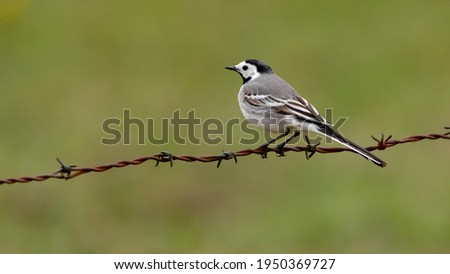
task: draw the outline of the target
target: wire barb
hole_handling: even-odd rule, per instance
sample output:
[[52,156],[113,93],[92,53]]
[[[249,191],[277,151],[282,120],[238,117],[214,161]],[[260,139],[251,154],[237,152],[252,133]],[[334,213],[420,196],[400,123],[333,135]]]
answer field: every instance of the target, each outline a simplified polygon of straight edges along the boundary
[[[172,168],[174,159],[186,162],[218,162],[216,167],[220,167],[221,161],[233,159],[237,164],[237,158],[255,154],[267,157],[268,152],[280,153],[277,148],[264,147],[260,146],[254,149],[246,149],[235,152],[224,152],[222,149],[223,155],[218,155],[210,156],[172,155],[172,153],[166,151],[156,154],[146,156],[131,160],[123,160],[113,163],[90,167],[78,168],[74,165],[65,165],[58,157],[57,160],[61,166],[57,171],[51,174],[40,175],[29,177],[25,177],[0,179],[0,184],[6,184],[25,183],[33,181],[43,181],[51,178],[68,180],[87,173],[94,172],[104,172],[114,168],[120,168],[132,165],[139,165],[149,160],[156,160],[156,167],[161,162],[169,162]],[[372,136],[372,137],[378,144],[365,148],[370,151],[377,150],[383,150],[401,144],[426,140],[435,140],[439,139],[450,140],[450,131],[441,134],[431,133],[430,134],[409,136],[399,140],[392,140],[391,134],[385,139],[383,133],[380,140]],[[307,146],[289,146],[283,147],[283,152],[305,152],[308,160],[316,153],[333,153],[347,151],[352,151],[348,148],[344,147],[319,147],[319,144],[311,145],[306,138]],[[448,131],[450,127],[443,127]]]
[[173,165],[173,157],[172,153],[165,151],[163,151],[158,155],[160,158],[156,160],[156,164],[155,167],[157,167],[158,166],[160,162],[170,162],[170,167],[174,166]]
[[381,133],[381,137],[382,138],[378,139],[372,135],[371,134],[372,139],[376,141],[379,150],[383,150],[387,148],[389,146],[387,145],[388,141],[392,138],[392,135],[389,135],[385,140],[384,137],[384,133]]
[[222,153],[224,153],[220,156],[219,157],[217,165],[217,168],[219,168],[222,161],[223,160],[227,160],[234,159],[234,160],[237,165],[237,158],[235,153],[233,152],[224,152],[222,148]]
[[304,136],[305,141],[307,144],[305,152],[305,155],[307,160],[311,159],[314,154],[316,153],[317,149],[317,148],[320,144],[320,142],[316,144],[312,145],[307,135]]
[[61,178],[63,178],[66,180],[68,180],[70,178],[71,172],[72,172],[74,167],[76,167],[76,165],[65,165],[57,156],[56,159],[61,166],[59,170],[58,170],[51,175],[54,175],[60,173]]

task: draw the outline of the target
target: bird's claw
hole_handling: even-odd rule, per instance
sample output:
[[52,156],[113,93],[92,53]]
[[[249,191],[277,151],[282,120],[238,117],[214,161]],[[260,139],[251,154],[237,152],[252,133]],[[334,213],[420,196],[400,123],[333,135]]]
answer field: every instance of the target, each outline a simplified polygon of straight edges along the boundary
[[260,149],[263,151],[260,154],[263,159],[266,159],[267,157],[268,148],[268,144],[263,144],[265,145],[261,145],[261,146],[257,148]]
[[276,147],[277,152],[275,153],[279,154],[276,156],[280,157],[284,157],[286,156],[284,152],[284,148],[285,144],[281,144],[277,146]]

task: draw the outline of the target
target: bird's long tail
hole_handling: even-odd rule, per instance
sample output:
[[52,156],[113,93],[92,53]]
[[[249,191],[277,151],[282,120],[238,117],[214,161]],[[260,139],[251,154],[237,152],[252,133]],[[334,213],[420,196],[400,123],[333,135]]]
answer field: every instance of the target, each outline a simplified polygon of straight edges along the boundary
[[334,140],[347,147],[353,151],[359,154],[365,158],[371,161],[375,164],[381,167],[385,167],[386,166],[386,162],[385,162],[376,156],[371,153],[366,149],[356,144],[335,131],[330,126],[326,125],[322,125],[317,127],[318,132],[333,139]]

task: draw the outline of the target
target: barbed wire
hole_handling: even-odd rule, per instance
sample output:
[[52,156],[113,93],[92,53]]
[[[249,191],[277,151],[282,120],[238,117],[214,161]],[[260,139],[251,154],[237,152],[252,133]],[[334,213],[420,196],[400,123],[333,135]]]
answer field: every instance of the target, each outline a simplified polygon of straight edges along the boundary
[[[56,158],[60,165],[59,169],[51,174],[47,174],[27,177],[0,179],[0,185],[5,184],[26,183],[34,181],[43,181],[49,179],[72,179],[81,175],[93,172],[104,172],[114,168],[120,168],[132,165],[139,165],[150,160],[156,161],[156,167],[161,162],[168,162],[172,168],[174,161],[195,162],[201,162],[205,163],[212,162],[217,162],[217,168],[219,168],[223,160],[229,160],[233,159],[236,164],[238,158],[248,156],[254,154],[263,156],[263,159],[269,153],[273,152],[280,154],[279,149],[270,147],[266,148],[260,147],[253,149],[246,149],[234,152],[224,152],[223,150],[221,155],[200,156],[182,155],[174,155],[166,151],[155,154],[142,157],[131,160],[123,160],[113,163],[101,165],[93,167],[87,167],[79,168],[74,165],[66,165],[58,158]],[[450,140],[450,131],[442,134],[431,133],[431,134],[409,136],[398,140],[391,140],[392,134],[386,138],[382,135],[380,140],[372,136],[372,137],[378,144],[366,147],[368,151],[379,150],[383,150],[401,144],[426,140],[430,140],[445,139]],[[308,144],[307,146],[285,146],[283,152],[305,152],[307,160],[315,153],[334,153],[346,151],[353,151],[345,147],[323,147]],[[450,127],[445,127],[445,129],[450,129]]]

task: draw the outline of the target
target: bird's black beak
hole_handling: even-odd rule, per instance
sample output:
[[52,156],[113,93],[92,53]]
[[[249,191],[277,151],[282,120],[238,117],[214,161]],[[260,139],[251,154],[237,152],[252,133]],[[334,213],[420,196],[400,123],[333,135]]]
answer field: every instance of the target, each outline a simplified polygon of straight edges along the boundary
[[237,71],[237,68],[233,66],[226,66],[225,69],[232,70],[233,71]]

